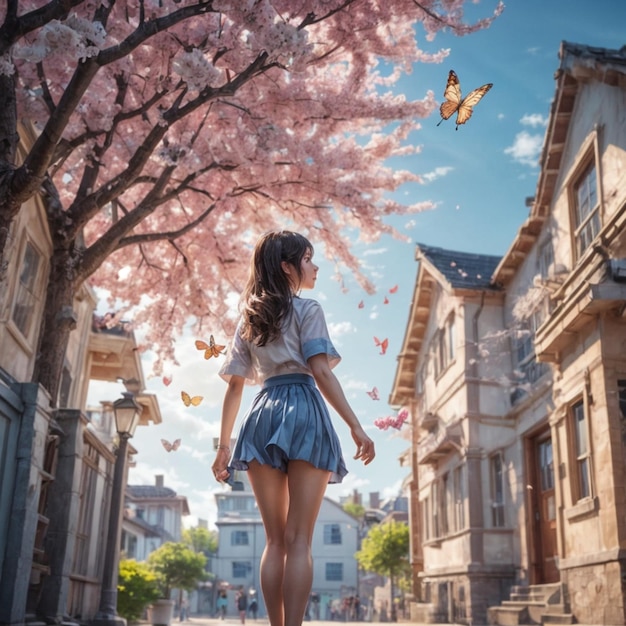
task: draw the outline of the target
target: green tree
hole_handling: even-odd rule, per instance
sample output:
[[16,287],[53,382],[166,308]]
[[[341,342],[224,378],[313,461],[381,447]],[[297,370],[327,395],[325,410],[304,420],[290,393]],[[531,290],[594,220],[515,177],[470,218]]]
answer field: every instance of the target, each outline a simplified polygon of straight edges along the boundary
[[206,575],[205,570],[206,558],[203,554],[195,552],[183,543],[167,542],[149,555],[148,560],[148,566],[157,576],[161,597],[170,598],[172,589],[186,590],[191,591],[196,587],[197,583],[205,579]]
[[388,576],[390,580],[391,598],[393,603],[395,588],[398,582],[410,575],[409,554],[409,529],[406,524],[393,521],[388,522],[372,527],[363,541],[361,549],[356,554],[357,562],[362,569],[384,576]]
[[135,622],[140,619],[145,608],[160,597],[157,575],[144,563],[140,563],[133,559],[120,560],[119,569],[117,607],[118,614],[130,622]]
[[353,502],[349,502],[343,505],[344,511],[357,519],[362,520],[364,516],[365,508],[361,505]]
[[217,533],[214,531],[210,531],[206,528],[198,526],[183,530],[183,542],[197,553],[202,553],[206,555],[211,554],[217,553],[218,541]]

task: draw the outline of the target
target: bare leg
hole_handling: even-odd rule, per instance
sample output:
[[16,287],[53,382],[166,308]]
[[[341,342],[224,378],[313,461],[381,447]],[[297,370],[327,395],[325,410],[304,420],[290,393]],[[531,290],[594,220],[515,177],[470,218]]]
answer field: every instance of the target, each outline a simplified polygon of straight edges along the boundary
[[285,531],[286,555],[283,586],[285,626],[301,626],[311,590],[313,575],[313,567],[311,555],[311,543],[315,524],[328,482],[329,471],[321,470],[304,461],[289,461],[288,473],[289,506]]
[[277,469],[252,461],[249,465],[248,474],[263,521],[266,537],[266,546],[261,559],[260,576],[261,586],[271,626],[284,626],[285,620],[284,612],[283,585],[286,552],[285,543],[285,528],[289,503],[289,494],[287,488],[287,475]]

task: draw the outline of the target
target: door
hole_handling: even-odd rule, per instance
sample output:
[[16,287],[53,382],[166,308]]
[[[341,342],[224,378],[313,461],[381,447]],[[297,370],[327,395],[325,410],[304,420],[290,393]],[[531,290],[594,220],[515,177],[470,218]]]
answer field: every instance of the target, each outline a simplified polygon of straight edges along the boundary
[[532,450],[534,470],[534,479],[531,484],[531,504],[534,523],[533,530],[534,557],[532,583],[537,584],[558,582],[560,578],[557,563],[556,512],[553,449],[550,434],[548,430],[532,440]]

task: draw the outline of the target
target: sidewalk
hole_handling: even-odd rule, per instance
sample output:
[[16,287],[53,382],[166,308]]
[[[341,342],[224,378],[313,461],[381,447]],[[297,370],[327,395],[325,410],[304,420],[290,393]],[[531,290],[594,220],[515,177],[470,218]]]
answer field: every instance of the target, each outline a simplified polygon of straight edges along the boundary
[[[347,621],[337,620],[333,621],[317,620],[304,620],[303,626],[368,626],[371,624],[384,624],[387,626],[394,626],[394,624],[401,626],[456,626],[453,624],[420,624],[406,620],[402,620],[394,623],[390,622],[381,622]],[[238,616],[227,616],[224,620],[207,616],[192,615],[187,619],[181,622],[176,616],[172,621],[171,626],[242,626]],[[245,621],[245,626],[269,626],[269,621],[265,618],[259,617],[257,620],[247,617]],[[142,623],[142,626],[151,626],[146,623]],[[477,624],[473,626],[481,626]]]

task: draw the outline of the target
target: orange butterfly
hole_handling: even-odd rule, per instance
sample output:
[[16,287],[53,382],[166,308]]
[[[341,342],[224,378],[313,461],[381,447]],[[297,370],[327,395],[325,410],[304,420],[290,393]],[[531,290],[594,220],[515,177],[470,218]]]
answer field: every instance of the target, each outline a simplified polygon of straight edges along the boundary
[[196,340],[195,345],[198,350],[205,350],[204,357],[205,359],[209,359],[212,357],[218,357],[225,349],[226,345],[216,345],[213,335],[211,335],[209,340],[209,344],[201,340]]
[[371,400],[379,400],[379,393],[377,387],[372,387],[374,388],[370,391],[365,392],[373,399]]
[[442,118],[437,125],[438,126],[445,120],[449,119],[457,111],[456,126],[456,130],[458,130],[458,126],[465,123],[472,116],[473,108],[492,87],[492,83],[486,84],[478,88],[473,90],[463,99],[462,96],[458,77],[454,71],[450,70],[444,94],[445,101],[440,107],[440,114]]
[[165,439],[161,439],[161,442],[163,446],[167,452],[176,451],[179,447],[181,443],[181,439],[177,439],[173,442],[171,443]]
[[204,396],[190,396],[186,391],[181,391],[181,397],[183,402],[188,408],[190,405],[197,406],[202,402]]
[[378,337],[374,337],[374,341],[376,346],[381,348],[381,350],[380,354],[383,355],[386,353],[388,346],[388,339],[386,338],[382,341],[377,338]]

